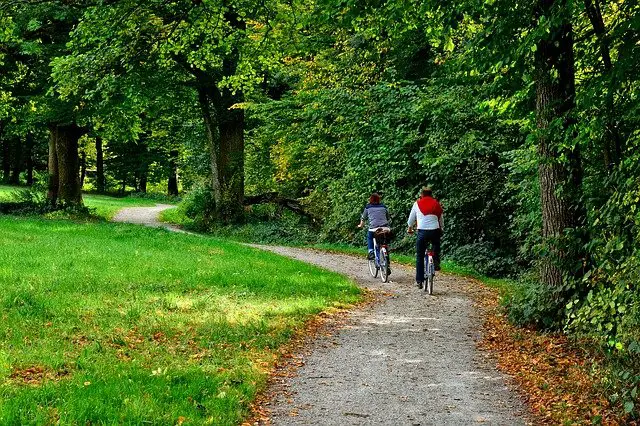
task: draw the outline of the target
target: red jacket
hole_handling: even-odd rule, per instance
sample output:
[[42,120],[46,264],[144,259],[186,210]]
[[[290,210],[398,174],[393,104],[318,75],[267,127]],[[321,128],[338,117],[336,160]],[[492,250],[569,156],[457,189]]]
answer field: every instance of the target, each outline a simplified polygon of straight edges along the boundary
[[423,215],[434,215],[440,218],[443,212],[443,210],[439,202],[434,198],[429,196],[425,196],[416,201],[419,209]]

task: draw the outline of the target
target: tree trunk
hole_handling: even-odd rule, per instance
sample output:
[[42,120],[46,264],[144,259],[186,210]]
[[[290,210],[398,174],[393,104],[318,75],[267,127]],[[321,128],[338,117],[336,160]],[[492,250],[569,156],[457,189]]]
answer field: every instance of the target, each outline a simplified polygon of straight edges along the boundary
[[10,179],[11,165],[11,155],[10,142],[6,139],[2,139],[2,166],[3,174],[2,183],[9,183]]
[[75,124],[69,125],[56,125],[56,150],[58,162],[58,172],[59,184],[58,195],[59,201],[66,205],[82,205],[82,198],[79,174],[79,166],[78,141],[84,132]]
[[86,176],[86,168],[87,156],[86,151],[83,150],[81,155],[80,162],[81,165],[80,170],[80,188],[82,189],[84,185],[84,181]]
[[168,190],[168,196],[178,196],[179,194],[178,183],[177,170],[178,156],[179,154],[177,150],[171,150],[169,154],[169,165]]
[[96,188],[98,193],[105,193],[105,179],[104,170],[103,147],[103,142],[101,137],[96,137],[95,143],[96,153]]
[[220,122],[220,160],[221,184],[225,200],[225,217],[229,222],[238,220],[243,216],[244,193],[244,109],[229,109],[236,103],[241,101],[240,97],[225,94],[225,107]]
[[216,208],[221,205],[222,201],[221,193],[220,176],[218,161],[219,141],[219,134],[215,119],[212,115],[212,110],[210,104],[210,98],[205,87],[198,87],[198,98],[202,113],[209,147],[209,161],[211,173],[211,187]]
[[615,76],[612,73],[612,63],[610,49],[610,45],[600,6],[599,0],[584,0],[585,10],[590,21],[597,39],[604,70],[603,75],[609,79],[608,89],[605,98],[605,131],[603,139],[603,157],[607,170],[611,169],[620,162],[622,153],[622,139],[618,127],[615,122],[616,118],[614,102],[614,80]]
[[140,176],[138,184],[138,192],[146,193],[147,191],[147,172],[143,171]]
[[13,146],[12,165],[12,169],[9,183],[15,185],[20,185],[20,174],[22,170],[23,163],[22,158],[22,143],[17,137],[13,142]]
[[[225,221],[238,221],[242,219],[244,214],[243,204],[244,196],[244,110],[234,106],[244,100],[243,94],[239,89],[234,92],[225,87],[222,91],[222,107],[220,113],[221,117],[219,122],[220,130],[220,159],[221,181],[225,195]],[[228,77],[235,75],[240,58],[240,52],[235,44],[233,49],[223,60],[223,74]],[[229,23],[231,27],[239,31],[246,31],[246,23],[231,6],[225,14],[225,18]]]
[[58,161],[57,154],[57,137],[58,135],[57,126],[53,125],[49,125],[49,146],[48,150],[49,154],[48,159],[48,188],[47,199],[49,200],[49,204],[53,207],[57,205],[59,186]]
[[[563,148],[565,141],[572,137],[566,133],[569,122],[569,115],[575,103],[575,81],[572,26],[567,20],[552,28],[548,38],[538,41],[535,62],[536,106],[536,114],[538,134],[539,176],[541,195],[543,234],[543,240],[549,252],[543,257],[541,267],[541,281],[552,290],[557,292],[562,289],[565,273],[572,273],[569,264],[575,261],[564,237],[566,231],[577,228],[580,223],[580,213],[579,198],[581,175],[580,157],[578,149]],[[565,6],[565,0],[539,0],[538,4],[540,14],[550,18],[552,13],[552,8]],[[564,158],[568,158],[568,164],[562,162]],[[566,130],[559,132],[558,127]],[[560,127],[553,124],[560,122]]]
[[33,175],[34,164],[33,163],[33,144],[34,140],[32,132],[28,132],[26,138],[26,164],[27,174],[26,181],[27,185],[32,186],[34,182]]

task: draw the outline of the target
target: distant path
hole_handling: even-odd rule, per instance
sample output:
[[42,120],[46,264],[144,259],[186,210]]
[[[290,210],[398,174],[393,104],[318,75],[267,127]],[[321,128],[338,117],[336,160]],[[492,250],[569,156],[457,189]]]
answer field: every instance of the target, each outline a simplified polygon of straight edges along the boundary
[[[492,360],[476,348],[475,342],[481,335],[481,317],[473,305],[475,288],[473,283],[463,278],[442,274],[436,277],[434,296],[428,296],[414,286],[412,269],[394,265],[390,283],[384,284],[370,277],[363,258],[295,248],[255,246],[344,274],[354,279],[360,286],[377,292],[382,301],[366,308],[353,310],[344,325],[334,335],[321,337],[314,341],[304,354],[299,354],[296,363],[302,365],[294,376],[278,382],[269,390],[272,396],[270,425],[458,425],[479,424],[502,425],[522,425],[527,423],[525,406],[515,393],[507,387],[505,376],[497,371]],[[113,220],[182,231],[178,228],[157,221],[160,212],[174,206],[158,204],[154,207],[124,208]]]
[[159,221],[159,216],[162,211],[176,207],[174,205],[162,204],[157,204],[152,207],[131,207],[120,209],[111,221],[136,224],[154,227],[161,227],[173,231],[187,233],[179,227],[165,223]]

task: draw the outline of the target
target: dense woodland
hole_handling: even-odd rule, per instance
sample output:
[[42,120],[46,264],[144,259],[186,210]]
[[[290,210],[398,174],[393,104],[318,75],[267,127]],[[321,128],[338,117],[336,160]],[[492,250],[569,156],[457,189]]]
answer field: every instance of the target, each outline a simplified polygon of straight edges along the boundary
[[485,274],[518,277],[522,290],[507,302],[512,320],[590,337],[633,360],[640,354],[640,109],[640,6],[636,0],[425,1],[296,1],[249,2],[242,0],[2,0],[0,7],[0,138],[3,182],[46,187],[49,206],[67,207],[83,203],[81,189],[99,192],[161,192],[184,195],[185,209],[205,227],[242,222],[250,205],[274,202],[278,215],[297,214],[323,241],[363,243],[354,225],[370,191],[379,190],[391,212],[399,249],[410,249],[410,240],[401,237],[409,209],[423,184],[431,184],[446,210],[445,255]]

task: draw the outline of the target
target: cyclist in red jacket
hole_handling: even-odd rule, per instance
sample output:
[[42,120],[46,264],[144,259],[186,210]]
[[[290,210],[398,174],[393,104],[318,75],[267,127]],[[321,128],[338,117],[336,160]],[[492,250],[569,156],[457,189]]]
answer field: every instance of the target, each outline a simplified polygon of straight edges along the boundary
[[434,252],[434,266],[436,271],[440,271],[440,243],[443,230],[443,210],[439,202],[433,197],[433,193],[431,187],[424,187],[421,192],[421,197],[413,205],[408,221],[408,233],[413,233],[414,225],[417,229],[416,254],[416,284],[421,287],[424,280],[425,254],[429,242],[432,244]]

